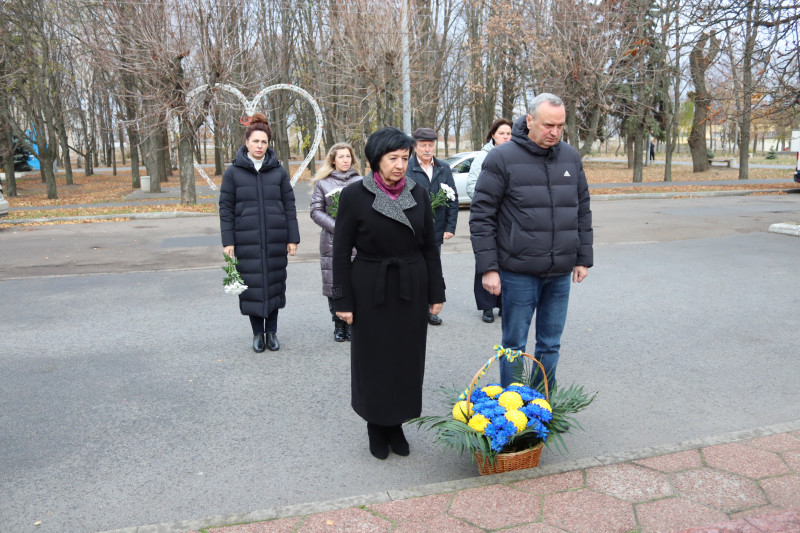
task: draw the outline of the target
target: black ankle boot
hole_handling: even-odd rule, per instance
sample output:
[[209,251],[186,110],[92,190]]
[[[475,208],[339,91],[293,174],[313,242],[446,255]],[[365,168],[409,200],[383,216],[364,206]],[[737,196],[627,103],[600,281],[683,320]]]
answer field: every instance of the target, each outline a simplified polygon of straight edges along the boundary
[[334,322],[335,322],[334,333],[334,340],[337,342],[344,342],[347,338],[347,326],[346,322],[342,320],[337,317]]
[[347,341],[351,341],[352,339],[352,324],[347,324],[346,327],[346,339]]
[[264,351],[266,347],[265,335],[264,333],[254,334],[253,345],[253,349],[256,353],[260,353]]
[[392,451],[396,454],[402,456],[408,456],[410,452],[409,445],[404,435],[401,424],[394,426],[385,427],[385,434]]
[[369,446],[371,454],[375,457],[382,460],[388,458],[389,447],[382,427],[374,424],[367,423],[367,427],[369,440]]

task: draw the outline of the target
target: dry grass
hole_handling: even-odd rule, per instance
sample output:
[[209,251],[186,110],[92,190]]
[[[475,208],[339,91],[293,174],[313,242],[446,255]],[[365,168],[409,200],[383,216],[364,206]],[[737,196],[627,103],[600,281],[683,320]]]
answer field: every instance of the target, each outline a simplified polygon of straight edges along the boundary
[[[139,203],[118,207],[67,207],[82,204],[117,203],[125,201],[125,197],[133,192],[130,171],[121,171],[114,177],[109,171],[86,177],[81,171],[75,171],[73,185],[66,185],[63,171],[57,175],[58,199],[53,200],[47,199],[46,188],[37,174],[17,178],[18,197],[6,197],[12,207],[34,207],[65,206],[64,209],[52,209],[12,211],[7,219],[68,217],[75,216],[110,215],[132,213],[173,211],[177,210],[210,213],[216,212],[215,204],[180,205],[177,201],[165,203],[163,199],[152,199],[146,204]],[[634,187],[595,189],[592,194],[614,194],[656,192],[690,192],[714,190],[750,190],[799,189],[800,185],[792,181],[793,171],[784,169],[750,169],[751,179],[774,178],[785,179],[784,183],[756,184],[745,181],[735,185],[720,185],[713,182],[723,180],[738,180],[738,171],[734,169],[715,167],[703,173],[693,173],[689,165],[673,165],[672,170],[673,185],[653,187],[647,184],[663,181],[664,165],[654,165],[643,168],[643,183]],[[589,184],[631,183],[633,170],[626,168],[626,162],[610,163],[589,161],[584,164]],[[179,179],[176,171],[162,187],[179,187]],[[195,175],[197,187],[208,185],[205,180],[196,170]],[[686,181],[705,181],[709,185],[681,185]],[[221,176],[211,176],[212,181],[219,187],[222,180]],[[311,176],[307,169],[299,181],[307,181]]]

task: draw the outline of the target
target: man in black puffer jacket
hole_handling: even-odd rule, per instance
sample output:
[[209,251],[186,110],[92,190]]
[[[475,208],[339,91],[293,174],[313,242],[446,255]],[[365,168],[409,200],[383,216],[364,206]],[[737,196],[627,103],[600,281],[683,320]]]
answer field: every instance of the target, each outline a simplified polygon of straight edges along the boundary
[[[579,154],[568,144],[560,141],[565,121],[564,103],[555,95],[544,93],[533,99],[527,115],[514,123],[511,141],[498,146],[487,155],[477,182],[470,213],[470,229],[477,270],[481,273],[484,288],[493,294],[502,294],[502,345],[507,348],[524,351],[534,311],[536,316],[536,344],[534,355],[544,365],[550,387],[554,386],[562,333],[566,318],[571,281],[582,282],[593,263],[592,232],[589,190]],[[512,383],[519,358],[513,364],[501,359],[501,384],[505,387]],[[534,385],[542,382],[540,374]]]

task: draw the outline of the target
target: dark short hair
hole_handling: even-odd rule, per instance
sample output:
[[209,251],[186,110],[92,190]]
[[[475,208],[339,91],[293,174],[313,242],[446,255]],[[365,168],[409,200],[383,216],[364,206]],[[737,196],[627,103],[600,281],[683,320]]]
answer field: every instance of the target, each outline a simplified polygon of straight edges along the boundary
[[496,133],[500,126],[505,125],[510,126],[513,130],[513,123],[508,119],[504,118],[500,118],[495,120],[492,124],[486,137],[486,142],[489,142],[493,140],[492,137]]
[[394,127],[385,127],[372,133],[367,140],[365,147],[365,155],[373,172],[379,170],[379,162],[384,155],[390,152],[403,149],[408,149],[410,154],[415,145],[414,139],[399,129]]

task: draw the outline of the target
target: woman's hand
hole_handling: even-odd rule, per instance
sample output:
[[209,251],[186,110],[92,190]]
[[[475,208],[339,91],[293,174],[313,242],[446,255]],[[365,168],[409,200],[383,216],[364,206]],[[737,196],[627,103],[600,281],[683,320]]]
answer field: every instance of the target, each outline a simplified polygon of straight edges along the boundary
[[234,256],[234,246],[232,245],[228,245],[230,246],[225,246],[223,250],[225,252],[224,253],[233,258]]
[[352,324],[353,322],[353,313],[351,312],[336,312],[336,316],[348,324]]
[[436,303],[430,305],[430,313],[433,315],[438,315],[442,309],[443,307],[443,303]]
[[294,256],[296,253],[297,247],[297,243],[288,243],[287,246],[287,251],[290,256]]

